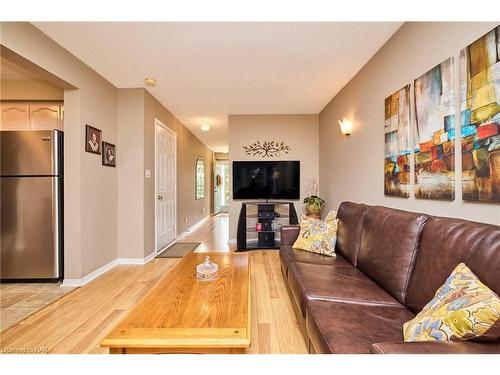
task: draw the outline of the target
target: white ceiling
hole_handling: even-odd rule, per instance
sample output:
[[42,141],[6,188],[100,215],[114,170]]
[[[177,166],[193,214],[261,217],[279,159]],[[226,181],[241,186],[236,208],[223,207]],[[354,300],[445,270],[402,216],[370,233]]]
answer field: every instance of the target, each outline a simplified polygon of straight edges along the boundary
[[[147,89],[213,151],[227,152],[227,114],[318,114],[337,92],[347,83],[403,23],[397,22],[264,23],[145,23],[82,22],[76,23],[38,22],[34,25],[119,88],[144,87],[144,77],[157,78],[157,87]],[[199,125],[203,119],[211,126],[210,132],[202,132]]]

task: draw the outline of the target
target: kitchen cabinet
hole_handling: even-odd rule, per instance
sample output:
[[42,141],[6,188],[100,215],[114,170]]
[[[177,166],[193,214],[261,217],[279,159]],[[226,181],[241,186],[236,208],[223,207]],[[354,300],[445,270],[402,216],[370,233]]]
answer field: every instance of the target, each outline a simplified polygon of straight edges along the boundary
[[59,102],[3,102],[1,105],[0,130],[51,130],[56,129],[63,130],[63,104]]
[[2,102],[1,111],[0,130],[29,130],[29,105],[25,104],[3,104]]

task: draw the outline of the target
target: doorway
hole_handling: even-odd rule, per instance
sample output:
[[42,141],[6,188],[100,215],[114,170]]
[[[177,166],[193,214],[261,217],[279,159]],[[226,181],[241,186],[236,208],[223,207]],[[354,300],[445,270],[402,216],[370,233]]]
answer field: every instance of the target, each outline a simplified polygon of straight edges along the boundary
[[229,206],[229,165],[228,160],[216,160],[215,165],[214,204],[214,211],[217,215],[217,213],[227,213]]
[[176,165],[176,144],[177,136],[175,132],[170,129],[158,119],[155,119],[155,199],[156,205],[155,213],[156,253],[159,253],[170,244],[175,241],[176,235]]

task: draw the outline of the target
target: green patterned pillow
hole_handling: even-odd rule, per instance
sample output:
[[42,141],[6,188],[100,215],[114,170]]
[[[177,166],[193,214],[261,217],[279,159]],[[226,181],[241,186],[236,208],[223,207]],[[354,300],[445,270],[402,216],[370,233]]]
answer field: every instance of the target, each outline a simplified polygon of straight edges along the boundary
[[498,296],[478,279],[466,265],[462,263],[456,267],[443,286],[439,288],[434,297],[415,318],[405,323],[403,327],[404,341],[448,341],[476,339],[481,340],[498,340],[500,336],[500,300]]
[[304,215],[301,219],[299,235],[293,246],[293,248],[329,256],[335,257],[335,250],[336,238],[338,219],[336,219],[336,212],[331,210],[323,222],[323,220],[311,218]]

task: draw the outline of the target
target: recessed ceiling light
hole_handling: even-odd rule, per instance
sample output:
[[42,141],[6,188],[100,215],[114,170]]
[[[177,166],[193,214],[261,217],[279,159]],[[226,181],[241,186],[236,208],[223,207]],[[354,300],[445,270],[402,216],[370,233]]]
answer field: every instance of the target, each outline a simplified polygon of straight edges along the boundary
[[146,85],[149,86],[156,86],[157,81],[154,78],[146,77],[145,80]]
[[204,131],[208,131],[210,130],[210,126],[207,124],[203,122],[202,122],[201,126],[201,130]]

